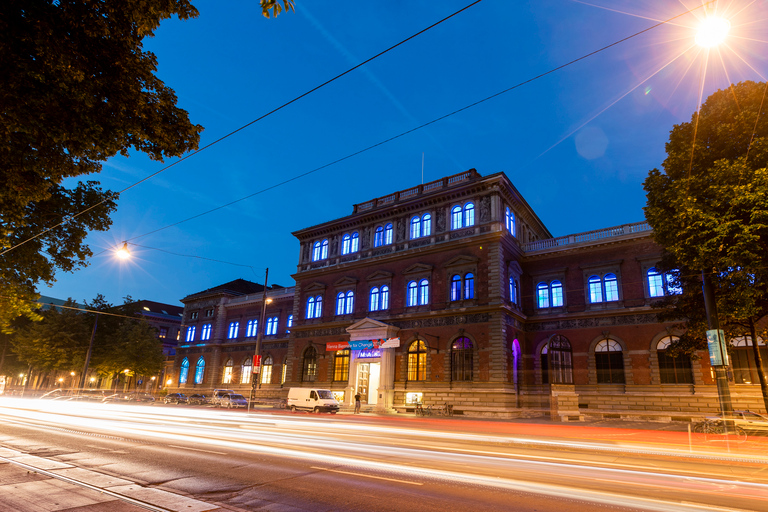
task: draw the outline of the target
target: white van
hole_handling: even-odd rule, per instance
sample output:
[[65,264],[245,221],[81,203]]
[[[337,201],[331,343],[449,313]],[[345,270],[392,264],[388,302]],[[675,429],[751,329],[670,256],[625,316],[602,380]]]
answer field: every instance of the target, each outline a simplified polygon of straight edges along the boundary
[[328,412],[335,414],[339,409],[339,404],[330,390],[306,388],[290,388],[288,394],[287,405],[290,410],[306,410],[314,412]]

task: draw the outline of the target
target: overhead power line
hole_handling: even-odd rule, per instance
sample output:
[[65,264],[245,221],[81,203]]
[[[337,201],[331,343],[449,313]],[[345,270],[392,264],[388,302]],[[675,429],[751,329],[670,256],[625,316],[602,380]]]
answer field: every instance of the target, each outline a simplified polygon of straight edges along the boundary
[[470,104],[403,132],[323,165],[250,194],[184,219],[137,236],[127,239],[128,241],[139,239],[209,214],[250,198],[294,181],[371,150],[450,117],[514,90],[520,87],[542,78],[588,58],[670,22],[704,6],[700,6],[688,10],[633,34],[537,75]]
[[[383,55],[450,19],[482,1],[477,0],[451,14],[369,58],[324,82],[312,88],[300,95],[281,105],[204,146],[117,192],[121,194],[158,175],[168,169],[198,154],[254,124],[292,104]],[[46,233],[63,225],[97,207],[108,200],[104,200],[85,209],[25,240],[1,252],[1,256],[41,236]]]

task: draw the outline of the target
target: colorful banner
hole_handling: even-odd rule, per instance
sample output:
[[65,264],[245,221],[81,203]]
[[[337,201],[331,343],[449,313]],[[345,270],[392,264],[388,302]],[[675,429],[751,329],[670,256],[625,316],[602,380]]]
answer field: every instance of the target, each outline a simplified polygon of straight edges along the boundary
[[381,339],[371,340],[358,340],[346,342],[331,342],[326,344],[326,351],[336,351],[346,349],[357,350],[361,350],[385,348],[396,348],[400,346],[400,342],[399,338],[391,338],[386,340]]

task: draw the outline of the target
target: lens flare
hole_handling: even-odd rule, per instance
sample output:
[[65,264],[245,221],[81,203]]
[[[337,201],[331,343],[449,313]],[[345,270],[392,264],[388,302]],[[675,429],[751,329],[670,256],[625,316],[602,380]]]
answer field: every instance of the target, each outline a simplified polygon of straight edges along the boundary
[[711,48],[720,45],[725,39],[731,27],[730,23],[727,19],[720,17],[706,17],[701,23],[699,27],[695,39],[697,45],[706,48]]

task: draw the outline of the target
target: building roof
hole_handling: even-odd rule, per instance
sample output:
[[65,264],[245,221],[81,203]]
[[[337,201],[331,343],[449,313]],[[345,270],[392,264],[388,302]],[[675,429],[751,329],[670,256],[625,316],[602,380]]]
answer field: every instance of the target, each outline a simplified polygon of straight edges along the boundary
[[[244,279],[236,279],[236,280],[205,290],[191,294],[180,300],[184,303],[203,297],[215,295],[222,295],[239,296],[257,293],[264,291],[264,286]],[[266,288],[269,290],[280,289],[284,287],[275,284]]]

